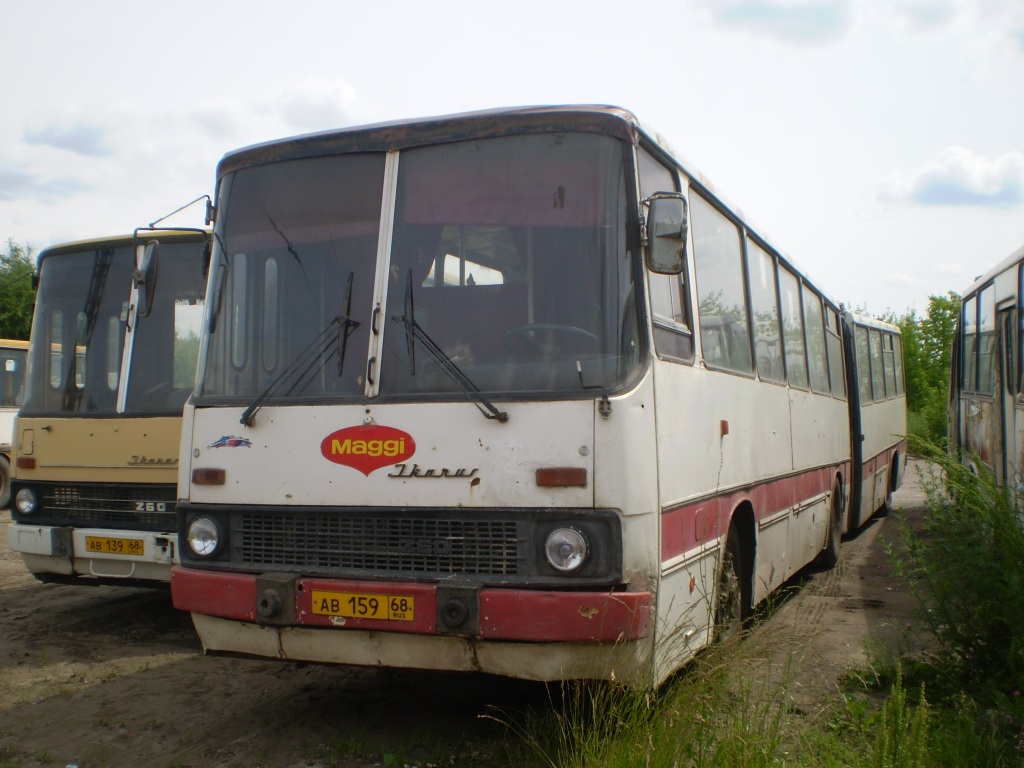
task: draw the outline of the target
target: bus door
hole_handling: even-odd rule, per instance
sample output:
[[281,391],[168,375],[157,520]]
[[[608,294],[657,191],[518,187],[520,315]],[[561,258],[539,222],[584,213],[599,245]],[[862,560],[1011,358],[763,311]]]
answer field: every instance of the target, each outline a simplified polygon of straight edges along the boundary
[[994,446],[993,467],[1000,484],[1015,480],[1020,464],[1017,442],[1016,389],[1015,363],[1016,323],[1017,312],[1014,298],[1013,303],[1004,302],[997,307],[997,363],[995,373],[994,403],[1000,438]]
[[1001,416],[1002,437],[1001,441],[1002,455],[996,464],[999,481],[1018,489],[1022,483],[1021,469],[1024,464],[1022,453],[1024,443],[1024,404],[1018,396],[1020,375],[1018,355],[1018,309],[1015,298],[1012,304],[1004,303],[998,307],[999,339],[999,371],[997,375],[996,404]]

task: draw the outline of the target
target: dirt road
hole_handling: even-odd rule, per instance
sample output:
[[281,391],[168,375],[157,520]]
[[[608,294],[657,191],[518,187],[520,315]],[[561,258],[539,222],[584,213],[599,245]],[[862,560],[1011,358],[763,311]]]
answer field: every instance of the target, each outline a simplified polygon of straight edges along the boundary
[[[370,766],[383,764],[385,755],[395,755],[401,763],[488,766],[502,765],[503,726],[480,716],[495,707],[508,711],[548,700],[543,686],[494,678],[384,670],[318,667],[203,656],[188,616],[174,611],[166,591],[109,587],[42,585],[29,576],[19,558],[6,550],[8,512],[0,512],[0,767],[9,768],[35,766],[195,766],[310,768],[314,766]],[[822,706],[845,670],[865,665],[864,638],[899,634],[912,619],[913,602],[902,589],[880,544],[883,537],[895,538],[894,518],[877,519],[842,545],[840,565],[832,571],[805,573],[794,592],[757,630],[793,639],[785,646],[799,666],[792,695],[805,712]],[[895,502],[912,516],[920,511],[923,498],[913,466]]]

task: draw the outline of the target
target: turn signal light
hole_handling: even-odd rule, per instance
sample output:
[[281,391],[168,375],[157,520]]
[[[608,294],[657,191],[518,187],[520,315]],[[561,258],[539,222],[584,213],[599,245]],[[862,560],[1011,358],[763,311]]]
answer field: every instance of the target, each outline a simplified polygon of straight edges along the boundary
[[551,467],[536,469],[536,484],[540,487],[587,487],[587,472],[586,468],[566,467]]
[[16,466],[21,469],[36,469],[36,461],[35,457],[27,456],[19,456],[16,460]]
[[226,481],[226,470],[214,468],[198,468],[192,470],[192,483],[196,485],[224,485]]

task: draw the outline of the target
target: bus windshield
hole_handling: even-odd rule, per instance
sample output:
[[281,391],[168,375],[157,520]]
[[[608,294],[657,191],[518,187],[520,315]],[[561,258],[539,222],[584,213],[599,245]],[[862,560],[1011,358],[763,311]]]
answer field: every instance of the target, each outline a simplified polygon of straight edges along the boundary
[[179,412],[193,385],[205,280],[202,276],[202,249],[193,244],[167,242],[161,245],[159,281],[152,310],[147,317],[138,317],[128,395],[127,408],[119,412],[118,397],[122,382],[122,356],[127,333],[135,254],[131,242],[56,253],[41,260],[38,295],[33,323],[38,344],[33,344],[22,414],[56,413],[97,415],[139,412]]
[[593,387],[611,389],[627,382],[638,369],[640,336],[633,260],[628,257],[625,153],[619,140],[587,133],[542,133],[456,142],[408,149],[390,158],[383,153],[356,153],[293,159],[238,169],[223,180],[205,365],[198,397],[319,400],[464,395],[468,383],[487,394],[576,394]]
[[125,326],[121,314],[127,312],[135,254],[129,244],[119,247],[100,246],[93,249],[55,254],[41,260],[33,329],[40,342],[33,346],[28,375],[26,399],[22,407],[22,413],[115,413]]

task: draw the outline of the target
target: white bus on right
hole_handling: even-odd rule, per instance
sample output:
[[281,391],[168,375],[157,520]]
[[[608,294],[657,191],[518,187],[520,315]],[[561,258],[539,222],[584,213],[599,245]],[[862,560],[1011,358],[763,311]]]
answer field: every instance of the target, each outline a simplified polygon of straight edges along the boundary
[[998,482],[1022,488],[1021,468],[1024,463],[1024,388],[1022,378],[1021,354],[1024,335],[1021,331],[1022,269],[1024,262],[1023,246],[973,282],[963,294],[959,318],[953,341],[949,412],[949,441],[951,450],[957,450],[965,462],[986,465],[993,471]]
[[849,383],[852,470],[846,532],[854,532],[881,510],[890,506],[892,495],[902,482],[902,471],[907,452],[907,416],[901,331],[897,326],[847,310],[843,313],[844,343]]

